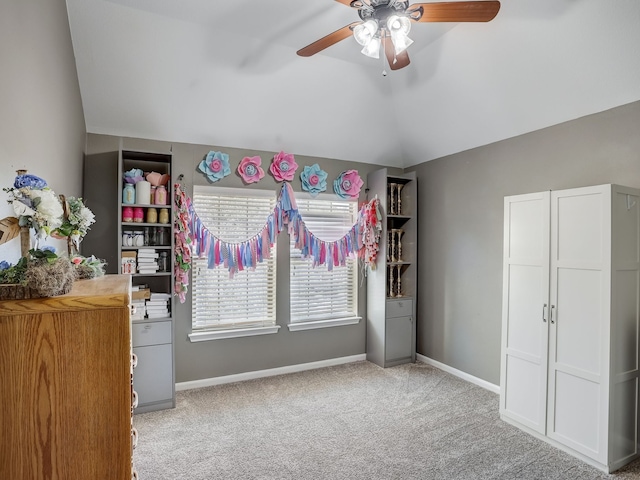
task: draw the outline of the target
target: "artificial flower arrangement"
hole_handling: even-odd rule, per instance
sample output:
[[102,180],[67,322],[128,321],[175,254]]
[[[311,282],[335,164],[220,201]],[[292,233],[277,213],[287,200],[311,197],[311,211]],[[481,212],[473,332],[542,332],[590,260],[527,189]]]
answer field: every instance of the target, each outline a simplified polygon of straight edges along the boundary
[[73,255],[70,260],[75,270],[76,278],[81,279],[88,279],[103,276],[105,272],[106,261],[97,258],[93,255],[86,257],[79,255]]
[[104,275],[105,262],[93,256],[89,257],[75,255],[70,258],[57,255],[53,247],[46,246],[41,249],[32,249],[14,265],[4,261],[0,261],[0,292],[0,299],[21,299],[26,298],[49,297],[66,294],[70,291],[76,279],[88,279]]
[[[65,202],[68,206],[68,210],[64,216],[62,224],[52,232],[52,236],[60,238],[68,238],[77,251],[80,243],[89,230],[91,225],[95,222],[95,216],[91,210],[84,205],[82,198],[68,197]],[[73,252],[69,251],[70,255]]]
[[59,227],[62,223],[63,209],[57,196],[53,190],[49,188],[45,180],[37,176],[28,174],[20,169],[12,187],[2,189],[10,195],[8,201],[12,206],[15,214],[19,221],[19,227],[34,228],[37,239],[43,239],[50,235],[52,231]]
[[72,265],[68,258],[58,256],[52,248],[46,247],[42,249],[31,249],[26,256],[22,257],[15,266],[5,261],[0,262],[0,284],[5,284],[7,288],[0,289],[0,299],[12,298],[16,299],[27,298],[48,297],[60,295],[67,293],[71,290],[76,274]]
[[[71,258],[71,244],[77,247],[95,220],[93,212],[84,205],[81,198],[70,197],[66,200],[62,197],[66,211],[58,197],[42,178],[28,174],[24,170],[20,170],[12,188],[3,188],[9,195],[8,202],[12,205],[20,227],[22,256],[15,266],[5,261],[0,261],[0,299],[17,299],[54,296],[69,293],[76,278],[91,278],[104,274],[105,262],[92,256],[87,258],[76,255]],[[49,236],[68,239],[69,257],[58,256],[53,247],[38,248],[38,242]],[[35,231],[35,248],[29,249],[30,237],[30,228]]]

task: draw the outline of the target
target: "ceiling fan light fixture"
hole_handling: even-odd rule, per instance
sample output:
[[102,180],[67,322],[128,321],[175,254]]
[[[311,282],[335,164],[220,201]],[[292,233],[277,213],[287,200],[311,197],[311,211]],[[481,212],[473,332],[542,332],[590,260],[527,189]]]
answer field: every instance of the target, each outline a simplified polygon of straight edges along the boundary
[[394,51],[397,56],[399,54],[408,48],[414,41],[405,34],[401,32],[391,33],[391,39],[394,47]]
[[409,32],[411,28],[411,22],[406,16],[392,15],[387,19],[387,28],[392,36],[395,34],[401,33],[406,36]]
[[361,53],[371,58],[378,59],[380,54],[381,39],[377,36],[375,36],[362,48]]
[[365,22],[358,25],[354,27],[353,31],[353,35],[357,42],[361,45],[366,47],[368,44],[374,37],[378,29],[378,24],[376,20],[370,19]]

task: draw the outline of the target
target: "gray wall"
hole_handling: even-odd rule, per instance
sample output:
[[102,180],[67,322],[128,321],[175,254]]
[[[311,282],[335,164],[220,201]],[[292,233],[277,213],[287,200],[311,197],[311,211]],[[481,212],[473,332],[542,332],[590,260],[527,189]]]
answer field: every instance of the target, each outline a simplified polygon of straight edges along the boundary
[[417,351],[421,354],[497,385],[499,381],[501,328],[503,221],[503,196],[610,183],[640,188],[640,101],[631,104],[524,135],[422,164],[414,168],[419,178],[419,247]]
[[[359,324],[306,331],[290,332],[286,326],[289,322],[289,239],[285,231],[278,237],[277,266],[277,295],[276,300],[277,322],[281,327],[277,334],[191,343],[187,337],[191,330],[191,300],[190,291],[185,304],[176,303],[175,313],[176,381],[181,382],[203,379],[317,361],[365,353],[366,325],[366,288],[359,288],[358,297],[359,312],[363,319]],[[215,186],[272,190],[275,196],[282,186],[268,173],[259,183],[245,186],[234,171],[241,159],[246,156],[260,155],[265,173],[275,152],[258,151],[224,147],[161,142],[124,138],[123,148],[136,150],[169,151],[172,147],[174,179],[180,174],[184,175],[183,184],[188,195],[192,194],[193,185],[210,185],[204,176],[195,169],[210,150],[222,151],[229,154],[232,174],[217,182]],[[343,170],[356,169],[365,181],[367,173],[381,167],[337,160],[294,155],[300,168],[317,163],[328,173],[328,180],[333,181]],[[118,150],[119,137],[89,134],[87,138],[87,153],[92,154]],[[298,175],[291,184],[295,192],[301,191],[300,181]],[[364,187],[359,200],[365,200]],[[332,186],[328,183],[328,192],[332,192]]]
[[[12,185],[16,168],[27,168],[29,172],[45,178],[56,193],[76,196],[81,193],[82,160],[85,138],[85,124],[67,15],[65,0],[1,0],[0,5],[0,57],[2,73],[0,77],[0,187]],[[20,254],[19,240],[16,239],[0,247],[0,259],[16,260]],[[0,218],[13,215],[13,210],[2,198],[0,202]]]

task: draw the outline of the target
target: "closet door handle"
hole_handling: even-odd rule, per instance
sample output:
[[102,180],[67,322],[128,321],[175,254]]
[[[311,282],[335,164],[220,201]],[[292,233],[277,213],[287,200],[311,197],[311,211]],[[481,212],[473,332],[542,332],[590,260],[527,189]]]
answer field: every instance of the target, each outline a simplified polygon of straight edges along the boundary
[[555,305],[551,305],[550,318],[550,322],[551,324],[555,324],[556,322],[556,320],[554,320],[554,313]]
[[542,313],[542,319],[546,324],[547,318],[547,305],[546,302],[543,306]]

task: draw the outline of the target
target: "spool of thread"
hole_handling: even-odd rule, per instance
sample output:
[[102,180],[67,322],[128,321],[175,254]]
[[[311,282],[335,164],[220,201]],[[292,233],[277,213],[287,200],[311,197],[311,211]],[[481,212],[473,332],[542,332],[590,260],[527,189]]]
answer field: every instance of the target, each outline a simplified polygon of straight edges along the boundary
[[139,204],[150,204],[149,199],[150,201],[150,182],[143,180],[140,181],[135,184],[136,190],[136,199]]

